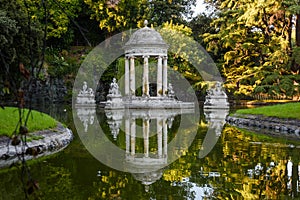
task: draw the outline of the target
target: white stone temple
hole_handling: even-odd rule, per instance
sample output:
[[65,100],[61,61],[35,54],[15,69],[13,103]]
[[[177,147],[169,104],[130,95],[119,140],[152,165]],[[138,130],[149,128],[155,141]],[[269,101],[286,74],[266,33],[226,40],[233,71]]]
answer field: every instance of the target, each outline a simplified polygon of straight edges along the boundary
[[[148,23],[145,19],[145,27],[142,28],[133,33],[129,40],[124,46],[125,54],[125,72],[124,76],[125,82],[125,89],[122,101],[114,105],[112,101],[103,103],[106,109],[118,109],[123,106],[126,108],[194,108],[194,102],[183,102],[176,99],[172,86],[168,81],[168,69],[167,54],[168,46],[162,38],[160,34],[152,28],[147,27]],[[154,58],[157,60],[156,95],[152,96],[150,95],[149,68],[149,58]],[[142,57],[143,61],[143,73],[142,77],[136,77],[136,71],[135,60]],[[142,95],[137,97],[136,90],[136,78],[142,78]]]

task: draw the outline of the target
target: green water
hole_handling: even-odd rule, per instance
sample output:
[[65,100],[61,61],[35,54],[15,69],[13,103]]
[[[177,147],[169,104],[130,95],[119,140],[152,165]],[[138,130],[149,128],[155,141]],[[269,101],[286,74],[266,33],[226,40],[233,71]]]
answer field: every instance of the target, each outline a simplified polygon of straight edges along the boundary
[[[297,172],[300,155],[299,145],[297,141],[290,141],[285,138],[270,138],[264,135],[247,132],[225,125],[221,134],[216,144],[207,156],[199,159],[199,153],[208,128],[208,124],[203,114],[199,122],[199,127],[196,135],[188,149],[179,151],[182,156],[174,162],[159,171],[160,175],[156,181],[149,185],[142,184],[141,178],[134,174],[116,170],[104,165],[90,154],[82,143],[73,124],[70,109],[60,107],[47,112],[71,128],[75,135],[74,141],[64,150],[54,155],[28,162],[31,175],[38,183],[40,189],[31,194],[29,199],[124,199],[128,200],[155,199],[204,199],[205,194],[213,199],[288,199],[297,198],[297,182],[299,178]],[[14,168],[9,170],[0,170],[0,199],[25,199],[21,180],[21,170]],[[286,168],[288,160],[293,161],[293,170],[292,177],[288,178]],[[258,173],[249,174],[259,162],[264,168]],[[168,135],[176,135],[176,129],[169,128]],[[97,115],[98,119],[104,119],[105,124],[105,117]],[[275,166],[267,170],[273,161]],[[107,129],[107,137],[111,136]],[[122,138],[122,132],[118,137]]]

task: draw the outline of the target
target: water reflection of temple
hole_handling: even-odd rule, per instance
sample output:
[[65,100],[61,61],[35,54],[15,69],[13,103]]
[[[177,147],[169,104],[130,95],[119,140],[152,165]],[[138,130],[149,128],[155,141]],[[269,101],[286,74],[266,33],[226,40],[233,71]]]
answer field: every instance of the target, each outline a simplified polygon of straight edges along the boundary
[[[127,109],[123,110],[105,110],[105,112],[110,129],[115,140],[117,136],[114,134],[120,132],[122,121],[124,122],[125,141],[126,145],[124,165],[127,171],[129,171],[133,175],[135,179],[141,181],[142,184],[146,186],[146,191],[148,190],[148,186],[160,179],[163,174],[163,168],[167,165],[168,159],[168,129],[172,127],[174,119],[177,115],[185,114],[194,112],[193,109],[169,109],[165,110],[153,109]],[[150,138],[156,141],[151,143]]]

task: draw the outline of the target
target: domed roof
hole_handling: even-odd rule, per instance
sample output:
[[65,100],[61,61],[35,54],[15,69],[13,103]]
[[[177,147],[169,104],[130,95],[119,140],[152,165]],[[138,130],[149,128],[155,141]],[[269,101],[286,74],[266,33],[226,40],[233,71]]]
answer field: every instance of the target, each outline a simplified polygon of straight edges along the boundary
[[159,180],[159,178],[160,180],[163,174],[163,170],[161,168],[160,170],[151,172],[143,173],[134,173],[132,174],[135,179],[142,182],[143,185],[150,185],[155,182]]
[[125,54],[138,55],[162,55],[160,54],[166,55],[168,46],[162,38],[160,34],[158,32],[151,28],[147,27],[147,20],[145,20],[145,27],[142,28],[133,33],[129,40],[125,45],[124,47],[125,51]]

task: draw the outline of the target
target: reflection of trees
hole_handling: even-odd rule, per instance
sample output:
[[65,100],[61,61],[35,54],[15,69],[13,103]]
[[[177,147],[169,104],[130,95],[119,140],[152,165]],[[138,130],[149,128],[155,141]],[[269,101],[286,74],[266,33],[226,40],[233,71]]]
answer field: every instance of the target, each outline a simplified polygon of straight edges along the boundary
[[71,177],[71,173],[66,168],[62,167],[49,167],[47,171],[47,175],[45,179],[43,179],[43,181],[39,183],[40,186],[43,190],[38,191],[37,195],[41,197],[44,199],[79,199],[79,198],[73,195],[75,193]]
[[[37,190],[28,197],[31,199],[80,199],[76,197],[74,188],[71,177],[71,173],[67,169],[63,167],[45,166],[40,165],[41,168],[38,170],[34,169],[35,175],[38,179],[37,184],[39,186],[39,190]],[[13,199],[15,200],[18,199],[24,199],[24,192],[21,186],[20,179],[16,178],[19,174],[19,170],[11,170],[7,173],[0,173],[1,183],[0,187],[1,197],[6,200]],[[47,174],[47,176],[44,175]]]
[[[117,171],[101,165],[97,160],[93,160],[87,151],[83,151],[79,139],[72,142],[71,147],[49,159],[45,163],[35,164],[32,168],[35,178],[39,181],[40,190],[35,194],[42,199],[86,199],[87,195],[91,199],[162,199],[183,199],[187,196],[191,199],[197,199],[193,190],[193,186],[201,187],[210,186],[214,189],[213,196],[219,199],[257,199],[262,198],[277,199],[285,195],[297,195],[295,184],[298,171],[293,171],[291,189],[287,189],[286,165],[289,158],[293,161],[293,168],[297,168],[300,154],[298,148],[286,148],[288,143],[284,140],[275,140],[246,133],[230,126],[226,126],[215,147],[205,158],[199,159],[198,155],[208,128],[207,123],[201,119],[196,137],[190,147],[181,152],[183,156],[165,168],[161,179],[146,187],[131,174]],[[21,185],[20,180],[13,178],[18,176],[17,171],[11,171],[7,173],[0,173],[0,194],[5,199],[24,199],[22,187],[11,187]],[[189,131],[182,133],[176,127],[176,123],[173,123],[171,137],[182,134],[182,143],[189,135]],[[121,130],[117,141],[114,141],[112,135],[106,134],[110,141],[125,144],[125,134]],[[254,169],[259,162],[264,169],[257,175],[249,176],[248,169]],[[109,133],[109,128],[102,116],[98,116],[98,121],[102,128]],[[91,129],[88,134],[98,141],[97,145],[102,146],[102,139]],[[220,172],[220,177],[212,177],[207,174],[201,176],[200,169],[204,172]],[[270,170],[267,170],[273,160],[276,166]],[[100,176],[97,177],[97,170],[101,171]],[[125,149],[125,145],[120,148]]]
[[[290,156],[295,163],[298,163],[299,152],[298,148],[288,149],[285,140],[279,140],[269,139],[265,137],[260,137],[242,132],[235,128],[227,126],[224,129],[220,139],[212,151],[204,159],[197,159],[195,152],[200,149],[207,129],[200,122],[202,128],[199,129],[196,137],[189,149],[184,156],[179,159],[168,167],[163,176],[164,180],[172,182],[180,181],[189,176],[189,182],[197,184],[197,186],[202,186],[206,184],[211,185],[215,190],[214,195],[218,198],[248,198],[252,199],[267,198],[273,199],[289,192],[286,186],[287,182],[286,169],[287,158]],[[251,177],[247,174],[247,170],[254,168],[260,162],[264,169],[258,176]],[[219,172],[221,175],[217,178],[201,176],[199,174],[200,169],[206,172]],[[272,161],[276,163],[275,167],[269,168]],[[296,169],[294,173],[299,173]],[[294,191],[294,195],[298,192]]]
[[120,191],[122,190],[128,185],[129,179],[127,178],[127,174],[123,174],[121,175],[119,174],[115,171],[103,171],[99,176],[99,180],[93,183],[93,186],[95,193],[87,199],[121,199],[121,195],[123,195],[124,194]]
[[[287,158],[290,154],[289,150],[285,144],[285,140],[281,141],[274,141],[274,139],[263,138],[263,143],[261,136],[260,138],[256,135],[246,134],[233,127],[227,126],[223,132],[222,138],[223,146],[223,158],[222,165],[227,174],[227,178],[234,183],[234,188],[231,188],[238,192],[245,198],[272,198],[270,199],[278,198],[280,194],[287,193],[286,184],[286,174],[285,170],[286,168]],[[253,169],[257,163],[261,163],[263,168],[260,174],[251,178],[246,173],[248,169]],[[275,161],[276,166],[270,169],[270,163]]]

